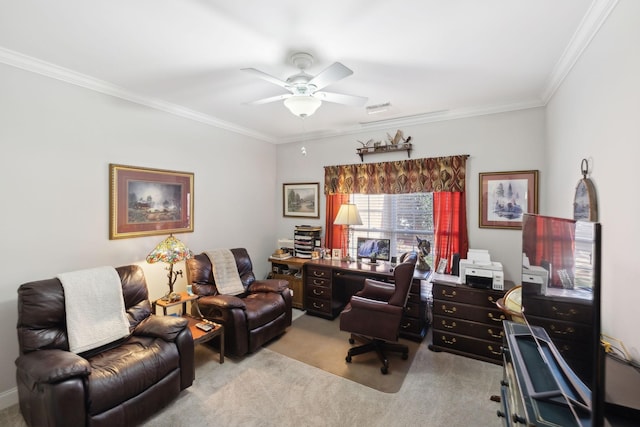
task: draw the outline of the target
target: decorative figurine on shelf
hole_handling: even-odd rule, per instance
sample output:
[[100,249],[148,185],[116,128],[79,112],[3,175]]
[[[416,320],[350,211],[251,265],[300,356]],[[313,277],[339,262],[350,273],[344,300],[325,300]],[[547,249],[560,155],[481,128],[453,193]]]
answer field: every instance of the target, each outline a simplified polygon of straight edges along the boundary
[[416,269],[422,271],[428,271],[431,269],[429,265],[426,261],[426,256],[428,256],[430,252],[431,248],[430,242],[426,239],[420,239],[417,235],[416,237],[418,244],[418,261],[416,265]]
[[402,130],[397,130],[396,134],[392,137],[388,132],[387,135],[387,139],[389,142],[389,144],[395,147],[399,147],[406,143],[407,143],[411,140],[411,136],[409,136],[405,140],[404,135]]

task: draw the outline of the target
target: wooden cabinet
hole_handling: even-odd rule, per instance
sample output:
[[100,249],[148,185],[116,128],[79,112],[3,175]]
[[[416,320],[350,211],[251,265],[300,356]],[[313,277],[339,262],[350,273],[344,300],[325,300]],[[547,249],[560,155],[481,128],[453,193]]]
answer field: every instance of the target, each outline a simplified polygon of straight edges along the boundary
[[428,306],[427,293],[425,287],[424,281],[414,277],[410,291],[401,324],[400,336],[409,339],[416,341],[422,341],[428,329]]
[[433,328],[431,349],[437,351],[445,351],[497,364],[502,364],[502,342],[504,335],[502,322],[507,317],[496,305],[496,301],[504,295],[504,291],[474,288],[463,284],[453,285],[433,282]]
[[304,289],[303,266],[308,260],[295,257],[284,259],[269,258],[272,268],[269,278],[285,280],[289,282],[289,287],[293,293],[292,298],[292,304],[293,308],[304,309]]
[[342,298],[339,298],[338,289],[333,284],[333,273],[330,267],[309,264],[306,266],[305,281],[305,291],[306,295],[305,302],[305,308],[311,314],[332,319],[336,317],[344,306]]
[[526,306],[526,318],[530,324],[540,326],[544,328],[565,360],[582,380],[589,383],[592,377],[592,354],[594,346],[593,339],[593,314],[591,300],[583,301],[578,299],[556,298],[547,296],[523,294],[523,306]]

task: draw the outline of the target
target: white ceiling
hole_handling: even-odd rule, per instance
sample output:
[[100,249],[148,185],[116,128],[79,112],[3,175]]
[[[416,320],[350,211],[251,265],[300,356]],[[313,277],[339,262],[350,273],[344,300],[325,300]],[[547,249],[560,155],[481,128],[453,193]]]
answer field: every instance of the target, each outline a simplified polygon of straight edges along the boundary
[[[616,1],[610,0],[340,0],[305,2],[297,0],[94,0],[0,0],[0,61],[275,143],[294,141],[304,135],[320,137],[366,130],[389,129],[400,125],[544,105]],[[281,101],[262,105],[246,105],[252,101],[286,92],[282,88],[239,69],[253,67],[284,80],[298,71],[288,59],[294,50],[312,53],[316,60],[308,72],[314,76],[337,60],[353,70],[354,74],[324,89],[328,91],[369,97],[367,105],[391,102],[390,110],[370,116],[363,107],[351,107],[325,102],[315,114],[303,120],[289,113]]]

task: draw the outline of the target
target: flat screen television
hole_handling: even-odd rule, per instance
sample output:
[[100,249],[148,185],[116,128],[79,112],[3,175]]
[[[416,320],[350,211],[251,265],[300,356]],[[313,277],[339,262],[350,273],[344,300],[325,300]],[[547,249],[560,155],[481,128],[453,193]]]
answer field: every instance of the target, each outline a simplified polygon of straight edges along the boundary
[[389,261],[390,259],[390,239],[375,238],[357,237],[357,259],[365,258],[371,260],[371,262],[375,262],[376,260]]
[[601,227],[598,223],[530,214],[524,214],[522,228],[522,309],[527,324],[543,327],[570,368],[590,390],[589,407],[592,426],[603,426],[604,406],[604,352],[600,342],[601,325],[600,318],[600,292]]

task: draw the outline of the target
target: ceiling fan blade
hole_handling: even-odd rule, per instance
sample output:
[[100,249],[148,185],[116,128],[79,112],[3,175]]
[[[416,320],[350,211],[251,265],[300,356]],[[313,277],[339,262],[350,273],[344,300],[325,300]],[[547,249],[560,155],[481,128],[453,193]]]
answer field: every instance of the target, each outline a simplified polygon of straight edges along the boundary
[[364,106],[368,99],[367,97],[356,96],[352,95],[333,93],[332,92],[316,91],[313,96],[323,101],[347,105],[356,107],[360,107]]
[[294,95],[290,93],[286,94],[278,95],[262,99],[250,102],[247,102],[247,104],[252,105],[258,105],[279,101],[290,97]]
[[352,74],[353,74],[353,71],[342,64],[338,62],[336,62],[330,66],[311,79],[308,84],[316,86],[317,90],[321,89],[327,86]]
[[257,76],[263,79],[279,86],[285,88],[289,90],[291,86],[286,82],[282,80],[254,68],[244,68],[240,70],[243,71],[248,72]]

